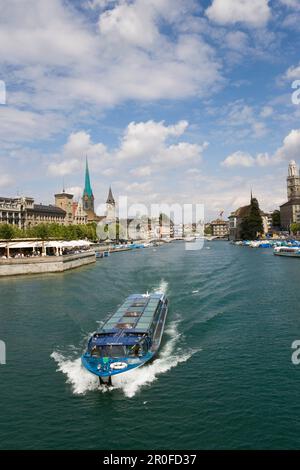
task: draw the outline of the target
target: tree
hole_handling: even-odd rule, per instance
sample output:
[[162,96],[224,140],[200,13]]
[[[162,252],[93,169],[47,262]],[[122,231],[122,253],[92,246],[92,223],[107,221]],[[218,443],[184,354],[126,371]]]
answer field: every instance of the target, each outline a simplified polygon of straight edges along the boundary
[[272,214],[272,223],[273,227],[278,227],[278,229],[281,225],[280,212],[279,210],[274,210],[274,212]]
[[300,232],[300,224],[298,223],[292,223],[290,226],[290,231],[295,235],[297,235],[298,232]]
[[258,234],[263,232],[263,223],[260,211],[258,202],[256,198],[251,198],[250,208],[248,214],[243,219],[241,225],[241,238],[244,240],[252,240],[256,239]]
[[7,241],[6,250],[6,255],[8,259],[9,257],[9,239],[10,241],[13,237],[14,238],[15,231],[13,226],[9,224],[1,224],[0,227],[0,238],[1,238]]
[[204,234],[207,235],[212,235],[212,229],[211,225],[207,225],[204,230]]
[[14,236],[15,233],[14,226],[9,224],[0,224],[0,238],[6,240],[10,240],[15,237]]

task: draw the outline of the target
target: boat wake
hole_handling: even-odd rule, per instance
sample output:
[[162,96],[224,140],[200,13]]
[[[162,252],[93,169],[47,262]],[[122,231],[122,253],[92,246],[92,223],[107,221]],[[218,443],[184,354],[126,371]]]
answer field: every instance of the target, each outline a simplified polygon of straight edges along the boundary
[[168,283],[163,279],[162,278],[158,286],[155,286],[152,291],[154,293],[162,293],[166,294],[168,287]]
[[184,355],[179,345],[181,335],[178,331],[178,326],[181,321],[174,321],[166,328],[165,333],[169,338],[166,343],[162,348],[157,358],[149,364],[137,369],[130,371],[118,376],[113,377],[113,387],[99,386],[98,377],[88,372],[81,364],[81,358],[71,359],[58,352],[54,352],[50,355],[58,364],[57,371],[61,372],[67,376],[67,382],[72,386],[72,392],[77,395],[84,394],[90,391],[99,390],[104,393],[116,390],[122,391],[124,395],[130,398],[136,395],[142,387],[148,386],[156,380],[160,374],[165,373],[179,364],[188,361],[191,356],[200,350],[185,350]]

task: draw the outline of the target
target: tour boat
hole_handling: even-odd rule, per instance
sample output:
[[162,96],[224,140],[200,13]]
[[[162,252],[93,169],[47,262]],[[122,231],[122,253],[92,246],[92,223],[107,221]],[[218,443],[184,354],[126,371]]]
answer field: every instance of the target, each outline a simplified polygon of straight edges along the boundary
[[274,248],[274,255],[284,256],[293,257],[300,257],[300,246],[279,246]]
[[168,309],[168,301],[164,293],[160,293],[145,294],[131,294],[118,309],[104,324],[101,328],[92,335],[88,342],[87,348],[86,352],[82,355],[82,363],[85,368],[92,373],[98,376],[101,384],[112,385],[112,376],[129,371],[141,366],[153,358],[159,349],[162,337]]

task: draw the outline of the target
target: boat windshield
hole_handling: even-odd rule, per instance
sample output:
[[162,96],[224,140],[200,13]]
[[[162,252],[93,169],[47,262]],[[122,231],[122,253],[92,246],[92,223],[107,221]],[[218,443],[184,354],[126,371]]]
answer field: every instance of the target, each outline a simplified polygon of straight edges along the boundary
[[107,346],[102,346],[100,347],[96,346],[92,348],[91,353],[92,357],[110,357],[115,358],[124,357],[126,354],[124,346],[120,345],[105,345]]
[[148,347],[146,341],[141,341],[132,346],[127,346],[127,355],[130,357],[140,357],[147,353],[148,349]]

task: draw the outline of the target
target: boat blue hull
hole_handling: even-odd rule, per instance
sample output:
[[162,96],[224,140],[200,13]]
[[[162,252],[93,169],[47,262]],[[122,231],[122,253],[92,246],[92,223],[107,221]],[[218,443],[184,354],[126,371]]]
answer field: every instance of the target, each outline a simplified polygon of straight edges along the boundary
[[300,258],[300,253],[284,252],[274,252],[274,255],[279,256],[291,257],[296,258]]
[[82,361],[82,365],[90,372],[102,378],[106,378],[128,372],[138,368],[144,365],[153,359],[156,353],[149,353],[137,362],[133,364],[128,364],[127,359],[125,358],[119,358],[119,362],[125,362],[129,365],[125,368],[120,370],[114,370],[102,371],[104,370],[99,371],[97,367],[102,361],[95,361],[95,365],[91,364],[90,360],[83,355],[81,359]]
[[[105,381],[113,376],[119,375],[133,370],[144,365],[153,359],[157,353],[160,347],[169,306],[165,305],[159,322],[152,339],[153,341],[152,346],[144,356],[138,357],[121,357],[110,359],[111,358],[93,357],[87,352],[81,356],[82,364],[87,370]],[[114,367],[121,364],[124,367],[118,368]]]

